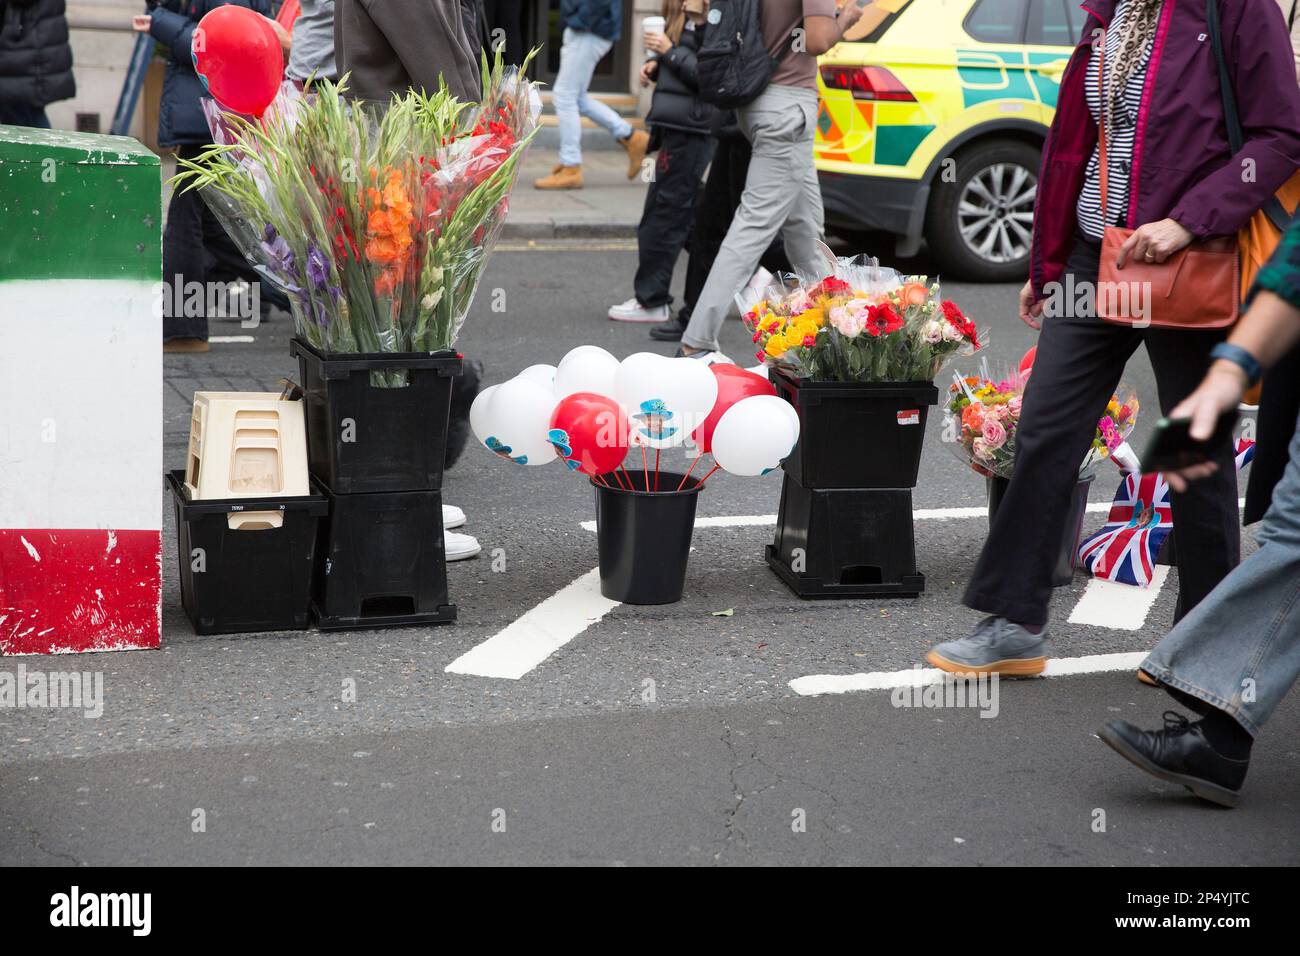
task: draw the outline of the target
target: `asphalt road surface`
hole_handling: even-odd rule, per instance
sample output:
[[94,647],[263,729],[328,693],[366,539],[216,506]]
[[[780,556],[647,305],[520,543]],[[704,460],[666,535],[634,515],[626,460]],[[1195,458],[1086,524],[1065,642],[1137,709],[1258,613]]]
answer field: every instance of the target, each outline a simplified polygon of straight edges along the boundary
[[[105,712],[98,719],[63,710],[0,710],[0,863],[526,863],[1251,864],[1299,862],[1300,709],[1292,696],[1259,741],[1246,794],[1237,811],[1216,811],[1138,773],[1103,746],[1093,732],[1114,714],[1153,726],[1172,701],[1136,683],[1128,658],[1096,657],[1145,651],[1169,628],[1178,574],[1147,593],[1091,593],[1084,575],[1057,592],[1051,630],[1059,671],[1117,669],[1001,684],[992,720],[973,709],[900,707],[889,689],[820,694],[834,686],[819,675],[864,675],[877,683],[918,665],[931,644],[968,628],[978,617],[958,602],[986,529],[984,484],[940,441],[941,415],[931,415],[915,500],[918,561],[928,584],[918,600],[805,602],[792,595],[762,562],[780,492],[780,473],[756,480],[714,475],[699,500],[700,515],[682,603],[660,607],[599,606],[589,597],[596,560],[592,488],[560,467],[518,470],[473,447],[445,479],[445,499],[464,508],[485,555],[449,566],[456,625],[381,631],[195,637],[180,606],[174,521],[165,500],[163,649],[24,663],[30,668],[102,670]],[[505,245],[491,263],[459,347],[487,365],[487,385],[588,342],[622,355],[649,347],[644,327],[607,322],[604,309],[631,294],[635,247],[623,241]],[[286,316],[252,330],[215,322],[212,335],[253,338],[166,360],[166,466],[182,468],[194,389],[264,390],[297,373]],[[1014,286],[946,283],[944,292],[993,333],[990,362],[1016,361],[1034,337],[1016,318]],[[556,646],[535,661],[506,639],[504,651],[465,656],[506,629],[530,625]],[[1157,416],[1151,368],[1140,353],[1124,375],[1145,404],[1136,447]],[[724,350],[746,365],[753,345],[735,320],[724,331]],[[1091,489],[1094,504],[1110,501],[1119,477],[1107,463]],[[481,676],[495,667],[522,669],[517,677]],[[506,311],[488,308],[495,289]]]

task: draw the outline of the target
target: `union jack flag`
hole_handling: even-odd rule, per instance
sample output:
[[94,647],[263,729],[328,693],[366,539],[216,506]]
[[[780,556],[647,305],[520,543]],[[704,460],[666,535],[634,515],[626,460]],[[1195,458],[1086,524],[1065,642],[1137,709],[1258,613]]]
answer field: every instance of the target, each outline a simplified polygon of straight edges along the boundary
[[[1169,500],[1170,487],[1160,474],[1142,474],[1126,473],[1115,495],[1105,526],[1082,542],[1078,552],[1081,565],[1094,577],[1142,587],[1149,586],[1160,550],[1173,529],[1172,511]],[[1236,442],[1235,457],[1238,472],[1252,460],[1255,449],[1254,440],[1241,439]]]

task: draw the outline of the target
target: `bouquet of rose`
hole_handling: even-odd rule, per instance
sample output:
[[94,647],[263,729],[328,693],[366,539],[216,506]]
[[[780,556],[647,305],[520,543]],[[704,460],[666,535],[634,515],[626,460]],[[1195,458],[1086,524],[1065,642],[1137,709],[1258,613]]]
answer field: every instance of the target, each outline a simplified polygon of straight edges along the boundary
[[[1016,451],[1016,435],[1025,386],[1031,370],[1008,371],[993,379],[985,368],[980,376],[962,377],[954,373],[954,382],[949,388],[948,419],[944,435],[959,456],[975,471],[983,476],[1009,478],[1014,470]],[[1109,401],[1106,412],[1098,421],[1092,442],[1078,471],[1081,477],[1090,473],[1100,461],[1112,456],[1131,457],[1125,444],[1136,423],[1139,403],[1132,389],[1122,385]]]
[[795,376],[820,381],[856,382],[931,381],[948,359],[963,349],[969,354],[984,346],[976,326],[953,302],[940,300],[939,285],[919,276],[900,278],[890,269],[880,269],[873,260],[840,259],[832,273],[814,283],[791,275],[762,290],[748,290],[737,297],[746,326],[751,330],[758,361],[790,370]]
[[286,86],[260,121],[208,109],[215,143],[176,177],[177,188],[201,188],[206,201],[259,272],[285,291],[291,303],[297,334],[322,352],[435,352],[452,348],[470,307],[481,274],[505,217],[521,154],[537,128],[541,100],[521,69],[504,67],[499,54],[491,66],[483,59],[481,102],[461,103],[444,88],[429,96],[410,92],[380,107],[346,99],[346,77],[338,84],[318,83],[305,96]]

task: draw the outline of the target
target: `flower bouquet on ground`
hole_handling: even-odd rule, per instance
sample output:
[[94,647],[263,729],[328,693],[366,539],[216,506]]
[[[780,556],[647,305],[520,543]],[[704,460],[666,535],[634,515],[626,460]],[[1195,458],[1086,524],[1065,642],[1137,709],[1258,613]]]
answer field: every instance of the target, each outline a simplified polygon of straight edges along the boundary
[[[980,375],[964,377],[954,373],[947,406],[948,419],[944,437],[960,458],[976,472],[986,477],[1009,478],[1014,470],[1016,451],[1016,436],[1025,387],[1033,368],[1001,370],[991,375],[986,364]],[[1123,470],[1135,458],[1126,442],[1135,425],[1140,405],[1132,388],[1122,384],[1108,402],[1105,414],[1098,420],[1092,441],[1079,468],[1080,480],[1092,476],[1099,461],[1114,457]]]
[[177,188],[198,188],[249,260],[290,298],[297,334],[321,353],[430,353],[453,348],[472,301],[479,279],[506,214],[519,159],[537,128],[541,100],[521,69],[503,67],[499,54],[492,65],[483,59],[481,102],[461,103],[443,87],[431,96],[410,92],[382,106],[348,101],[346,80],[316,83],[306,95],[286,86],[260,121],[209,109],[215,142],[176,177]]
[[922,276],[900,277],[891,269],[881,269],[873,259],[840,259],[832,273],[815,282],[789,275],[763,290],[748,290],[737,298],[746,325],[752,333],[758,361],[786,370],[796,378],[824,382],[931,382],[945,362],[960,351],[973,354],[988,340],[953,302],[941,300],[939,285]]

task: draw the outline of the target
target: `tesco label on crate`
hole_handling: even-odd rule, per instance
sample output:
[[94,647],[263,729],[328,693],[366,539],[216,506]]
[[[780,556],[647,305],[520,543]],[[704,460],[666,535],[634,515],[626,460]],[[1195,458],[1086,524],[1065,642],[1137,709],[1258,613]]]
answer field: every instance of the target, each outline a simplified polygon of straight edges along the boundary
[[897,412],[897,422],[899,426],[912,425],[919,425],[920,421],[920,409],[905,409]]

